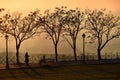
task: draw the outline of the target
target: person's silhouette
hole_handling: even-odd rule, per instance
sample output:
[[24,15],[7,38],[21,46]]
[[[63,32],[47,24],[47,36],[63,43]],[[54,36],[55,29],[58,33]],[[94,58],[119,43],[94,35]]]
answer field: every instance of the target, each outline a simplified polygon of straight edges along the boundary
[[29,56],[27,51],[25,54],[25,61],[26,65],[29,65]]

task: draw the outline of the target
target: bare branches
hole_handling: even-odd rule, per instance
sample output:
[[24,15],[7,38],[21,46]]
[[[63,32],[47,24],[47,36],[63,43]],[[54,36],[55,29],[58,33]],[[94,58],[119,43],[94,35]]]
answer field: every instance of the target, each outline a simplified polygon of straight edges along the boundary
[[110,13],[107,13],[105,10],[101,9],[102,10],[92,10],[86,11],[88,19],[86,21],[86,29],[90,32],[88,33],[92,34],[91,38],[94,37],[97,39],[98,45],[98,51],[101,51],[108,42],[113,39],[120,36],[120,28],[119,30],[120,26],[120,17],[114,15]]
[[40,17],[39,10],[35,10],[37,11],[32,12],[26,16],[24,18],[24,15],[23,17],[21,13],[17,12],[15,12],[11,14],[7,13],[2,17],[2,21],[0,25],[2,26],[0,26],[0,30],[3,34],[7,34],[6,33],[10,35],[15,39],[16,43],[16,51],[17,59],[17,63],[19,63],[19,56],[18,58],[19,54],[18,56],[19,52],[19,49],[21,45],[22,42],[32,37],[36,34],[38,29],[40,25]]
[[[65,13],[64,22],[63,33],[63,37],[68,43],[70,45],[74,52],[74,57],[75,61],[77,61],[76,54],[76,44],[77,36],[79,32],[79,31],[83,29],[82,25],[84,21],[85,17],[84,19],[84,12],[77,8],[75,9],[66,10],[64,11]],[[68,38],[69,35],[70,38]],[[72,43],[71,41],[72,39]]]
[[57,55],[58,51],[57,53],[57,47],[60,39],[60,35],[61,36],[64,25],[64,17],[66,16],[65,11],[66,7],[60,7],[62,8],[56,7],[58,8],[55,8],[54,12],[49,12],[51,11],[47,10],[43,13],[45,14],[42,20],[43,20],[43,25],[44,23],[43,27],[44,25],[43,32],[44,32],[48,34],[50,36],[47,36],[51,38],[49,39],[52,39],[54,46],[55,50],[56,60],[57,62]]
[[63,8],[56,8],[54,12],[52,13],[51,14],[49,10],[46,10],[45,12],[45,16],[43,17],[44,19],[44,29],[46,32],[47,33],[48,33],[53,40],[54,44],[57,44],[59,40],[62,30],[63,24],[63,18],[64,12]]
[[31,12],[28,16],[24,17],[23,17],[21,13],[15,12],[12,14],[4,14],[6,15],[2,17],[3,21],[1,25],[3,26],[1,28],[0,26],[0,30],[4,33],[10,34],[11,35],[16,38],[20,41],[22,42],[23,41],[30,38],[31,37],[35,34],[36,34],[36,32],[39,26],[37,20],[38,22],[38,17],[37,13],[39,12],[35,11],[33,12]]
[[84,20],[84,12],[79,10],[77,7],[74,11],[74,9],[69,9],[71,10],[66,11],[66,16],[64,22],[65,20],[65,24],[64,31],[66,32],[63,34],[68,36],[69,35],[73,41],[76,40],[77,36],[79,31],[83,29],[82,24],[82,23]]
[[[16,46],[20,45],[22,42],[32,37],[38,33],[39,33],[43,32],[47,34],[47,37],[52,40],[56,50],[55,51],[56,55],[57,53],[57,46],[59,42],[61,36],[63,35],[63,38],[66,40],[73,50],[75,55],[76,55],[76,47],[77,37],[79,33],[82,29],[86,29],[88,31],[86,32],[90,34],[89,38],[92,40],[93,43],[96,39],[97,40],[98,46],[98,51],[101,51],[107,43],[111,40],[120,36],[120,17],[116,16],[111,13],[107,13],[105,9],[97,10],[92,10],[86,9],[88,10],[83,11],[77,8],[75,9],[67,9],[67,7],[63,7],[56,7],[54,11],[47,10],[45,11],[43,16],[41,16],[40,11],[41,10],[36,10],[32,12],[31,12],[26,16],[22,16],[22,14],[18,12],[15,12],[11,14],[10,13],[6,13],[3,17],[0,18],[0,31],[2,34],[6,34],[6,33],[14,37],[16,41]],[[0,9],[0,12],[4,10],[5,9]]]

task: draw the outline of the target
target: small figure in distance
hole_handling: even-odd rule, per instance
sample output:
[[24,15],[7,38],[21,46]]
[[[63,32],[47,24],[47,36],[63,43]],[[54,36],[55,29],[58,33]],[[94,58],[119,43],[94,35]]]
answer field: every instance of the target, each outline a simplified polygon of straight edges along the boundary
[[45,56],[44,54],[43,59],[40,60],[39,64],[41,65],[45,65],[46,61]]
[[25,61],[26,65],[29,65],[29,56],[27,51],[25,54]]

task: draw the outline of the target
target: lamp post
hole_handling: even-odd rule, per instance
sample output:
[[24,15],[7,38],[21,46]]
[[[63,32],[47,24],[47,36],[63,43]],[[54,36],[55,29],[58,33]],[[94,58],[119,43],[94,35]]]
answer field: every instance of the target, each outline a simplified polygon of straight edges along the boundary
[[82,36],[83,40],[83,63],[85,63],[85,34],[83,32]]
[[8,55],[8,39],[9,37],[6,33],[5,37],[6,41],[6,68],[9,68]]

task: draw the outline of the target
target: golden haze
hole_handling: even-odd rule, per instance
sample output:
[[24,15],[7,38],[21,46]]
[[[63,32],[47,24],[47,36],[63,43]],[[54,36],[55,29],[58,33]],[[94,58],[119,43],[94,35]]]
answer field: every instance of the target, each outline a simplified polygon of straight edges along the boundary
[[[120,0],[0,0],[0,7],[3,8],[4,8],[11,11],[19,11],[25,14],[31,11],[36,9],[40,9],[42,12],[46,9],[53,9],[58,6],[58,7],[63,6],[67,6],[69,8],[74,8],[78,7],[83,9],[86,8],[94,9],[107,8],[105,9],[113,11],[115,14],[119,15],[120,11],[120,5],[119,7]],[[25,41],[21,47],[21,50],[19,51],[25,52],[27,51],[31,53],[48,53],[46,52],[54,53],[53,48],[53,43],[48,40],[44,40],[44,38],[42,35],[39,39],[29,40]],[[69,48],[69,46],[65,46],[66,49],[65,49],[62,47],[60,47],[67,43],[63,43],[59,45],[60,54],[61,53],[68,53],[72,52],[72,49]],[[15,51],[14,46],[15,46],[14,41],[15,40],[11,39],[9,41],[9,51]],[[0,47],[0,51],[5,51],[5,43],[4,38],[1,38],[0,40],[0,44],[4,46],[2,46]],[[108,49],[112,50],[113,46],[112,48],[110,45],[114,45],[114,44],[118,47],[118,45],[120,45],[118,42],[119,40],[115,41],[112,41],[111,44],[106,47],[109,47],[105,49],[109,50]],[[78,52],[82,51],[81,50],[81,44],[82,42],[80,38],[82,37],[80,36],[79,35],[80,39],[79,37],[78,42],[77,48],[78,46]],[[119,48],[115,48],[116,52],[117,50],[118,52]],[[31,45],[28,44],[31,43]],[[50,47],[51,45],[51,49]],[[38,47],[39,46],[41,47]],[[88,47],[89,49],[89,46]]]

